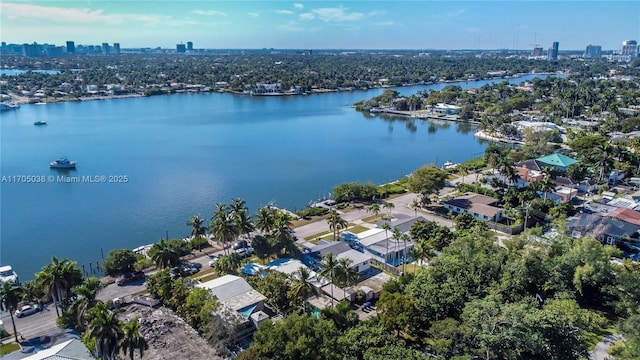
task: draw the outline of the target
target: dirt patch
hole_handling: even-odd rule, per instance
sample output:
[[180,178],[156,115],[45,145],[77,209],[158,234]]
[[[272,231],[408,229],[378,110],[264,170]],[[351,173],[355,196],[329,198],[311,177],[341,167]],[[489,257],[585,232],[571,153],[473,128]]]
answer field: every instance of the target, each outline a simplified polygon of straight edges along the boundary
[[[144,352],[143,360],[178,359],[222,359],[214,349],[192,328],[183,320],[168,309],[160,307],[156,309],[136,304],[132,304],[123,308],[123,312],[118,315],[119,320],[128,321],[137,316],[140,322],[140,333],[147,341],[150,348]],[[135,358],[140,359],[137,352]]]

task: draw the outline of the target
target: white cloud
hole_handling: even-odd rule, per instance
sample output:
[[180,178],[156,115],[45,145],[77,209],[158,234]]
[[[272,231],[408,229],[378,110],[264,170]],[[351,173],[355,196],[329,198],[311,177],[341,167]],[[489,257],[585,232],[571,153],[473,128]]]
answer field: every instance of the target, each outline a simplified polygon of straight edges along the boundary
[[197,9],[192,11],[193,14],[211,16],[227,16],[227,13],[221,11],[213,10],[203,10]]
[[395,22],[393,21],[384,21],[380,22],[374,23],[374,25],[381,26],[391,26],[395,25]]
[[300,3],[296,3],[293,5],[295,9],[299,9],[299,10],[304,8],[304,5]]
[[294,14],[293,11],[289,10],[276,10],[275,12],[279,14],[288,15],[292,15]]
[[277,29],[290,32],[298,32],[305,31],[305,28],[301,26],[296,22],[295,21],[291,21],[287,23],[282,25],[279,25]]
[[302,13],[304,14],[300,14],[299,17],[301,20],[310,21],[308,20],[313,20],[315,17],[315,15],[311,13]]
[[357,21],[362,20],[365,16],[365,14],[357,12],[347,12],[345,8],[340,7],[336,8],[319,8],[311,10],[311,12],[301,14],[299,19],[306,20],[311,20],[316,18],[324,22],[342,22]]
[[260,13],[258,12],[253,11],[255,12],[250,12],[248,13],[249,17],[255,18],[260,16]]
[[92,10],[85,8],[80,9],[70,8],[66,8],[18,3],[4,3],[0,2],[0,14],[8,19],[37,20],[46,20],[60,23],[73,24],[101,24],[109,26],[115,26],[127,23],[134,23],[148,25],[179,26],[200,24],[200,22],[190,19],[177,19],[170,16],[166,16],[154,14],[107,14],[102,9]]

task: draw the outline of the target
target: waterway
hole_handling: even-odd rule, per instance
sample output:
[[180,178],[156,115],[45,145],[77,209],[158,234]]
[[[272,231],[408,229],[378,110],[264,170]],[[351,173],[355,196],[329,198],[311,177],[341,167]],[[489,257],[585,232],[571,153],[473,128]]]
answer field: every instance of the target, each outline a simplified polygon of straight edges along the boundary
[[[28,280],[55,256],[76,261],[87,270],[113,249],[134,247],[155,242],[167,235],[171,238],[186,237],[190,231],[185,222],[195,213],[209,219],[216,203],[228,202],[237,197],[245,199],[252,214],[258,207],[270,204],[296,211],[319,198],[329,196],[333,185],[351,181],[382,183],[397,179],[428,163],[461,162],[482,154],[488,143],[473,137],[473,128],[463,124],[373,117],[354,111],[351,104],[381,94],[383,89],[372,90],[283,97],[253,97],[216,93],[180,94],[142,98],[28,105],[0,114],[1,174],[4,180],[0,185],[0,265],[11,264],[23,280]],[[61,156],[77,161],[77,169],[66,173],[49,169],[48,163]],[[401,93],[409,95],[421,90],[443,88],[448,83],[398,88]],[[464,88],[481,86],[490,81],[458,82]],[[509,81],[516,83],[534,78],[530,75]],[[47,126],[33,126],[39,120],[47,121]]]

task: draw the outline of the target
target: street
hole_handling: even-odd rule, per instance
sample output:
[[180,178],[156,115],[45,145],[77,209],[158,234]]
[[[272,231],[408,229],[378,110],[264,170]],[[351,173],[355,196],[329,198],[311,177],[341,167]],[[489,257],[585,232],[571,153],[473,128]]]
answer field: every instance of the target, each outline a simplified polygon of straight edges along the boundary
[[[43,306],[44,310],[18,319],[14,314],[15,323],[18,334],[27,339],[35,336],[41,334],[57,329],[56,320],[57,317],[55,309],[51,303]],[[13,333],[11,318],[7,312],[3,312],[0,318],[3,322],[6,330],[11,333]]]

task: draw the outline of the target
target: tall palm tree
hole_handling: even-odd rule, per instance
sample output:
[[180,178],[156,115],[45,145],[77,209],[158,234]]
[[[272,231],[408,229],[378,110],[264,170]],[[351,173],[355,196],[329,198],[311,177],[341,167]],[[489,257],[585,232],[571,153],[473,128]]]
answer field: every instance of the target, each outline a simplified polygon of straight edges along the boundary
[[36,283],[47,291],[52,298],[56,309],[57,317],[61,315],[58,310],[58,306],[62,312],[66,307],[66,301],[70,294],[70,290],[73,286],[78,285],[82,282],[82,271],[77,267],[76,262],[72,262],[67,259],[59,259],[54,256],[51,264],[44,266],[40,272],[36,273]]
[[264,234],[270,234],[272,231],[274,226],[276,209],[270,206],[265,206],[258,209],[256,216],[257,220],[256,223],[256,227]]
[[[332,285],[336,280],[336,270],[338,265],[338,261],[336,257],[334,257],[332,253],[327,253],[322,259],[319,264],[321,268],[319,275],[324,277],[328,279]],[[334,303],[333,290],[333,286],[331,286],[331,304],[333,308]]]
[[191,227],[192,229],[191,234],[194,238],[202,236],[204,236],[206,231],[206,227],[204,226],[203,226],[205,219],[201,218],[199,214],[197,214],[192,216],[190,220],[187,221],[186,225]]
[[140,352],[140,357],[143,358],[144,350],[148,349],[148,345],[144,337],[140,333],[140,329],[139,324],[138,317],[135,317],[128,322],[122,325],[122,336],[118,344],[119,347],[126,356],[128,354],[130,359],[134,360],[134,355],[136,350]]
[[166,240],[163,239],[158,243],[154,245],[155,250],[153,250],[151,258],[154,262],[158,268],[162,269],[170,267],[178,266],[180,263],[180,256],[177,249],[171,244]]
[[[433,255],[433,250],[425,246],[420,242],[415,242],[414,245],[410,251],[410,254],[412,258],[416,260],[416,263],[421,262],[421,261],[430,259]],[[414,266],[414,273],[416,272],[417,266]]]
[[[392,233],[392,239],[393,237],[395,244],[393,245],[397,245],[399,240],[401,240],[403,235],[398,228],[393,228]],[[396,256],[396,260],[395,264],[396,264],[400,261],[399,254],[398,250],[394,248]]]
[[272,236],[275,240],[282,254],[284,254],[295,246],[293,241],[293,237],[291,233],[292,227],[292,222],[293,218],[289,213],[282,211],[276,211],[274,215],[274,223],[272,231]]
[[71,290],[79,297],[67,311],[67,313],[72,312],[76,322],[76,328],[81,332],[85,332],[87,325],[87,313],[91,308],[95,306],[97,302],[96,299],[98,293],[104,286],[100,280],[95,277],[84,279],[82,284],[76,286]]
[[367,208],[367,212],[372,213],[374,217],[378,217],[377,216],[380,212],[381,211],[380,206],[378,203],[373,203]]
[[391,228],[390,224],[388,222],[384,222],[381,227],[385,230],[386,244],[385,262],[385,266],[388,262],[388,257],[389,243],[388,230],[392,229]]
[[503,159],[498,163],[500,173],[504,176],[508,182],[509,185],[512,185],[516,183],[519,178],[519,176],[515,168],[509,160]]
[[17,332],[13,315],[14,312],[17,308],[20,300],[21,294],[22,289],[13,282],[9,281],[10,282],[5,282],[0,290],[0,307],[2,311],[6,311],[10,313],[13,329],[14,336],[16,342],[19,342],[17,335]]
[[312,283],[316,278],[312,273],[310,269],[306,267],[300,267],[295,274],[295,281],[289,290],[287,295],[291,302],[294,304],[304,303],[311,295],[318,295],[318,290]]
[[395,207],[395,204],[390,202],[385,202],[383,205],[383,206],[387,211],[389,216],[389,220],[391,219],[392,211]]
[[233,211],[235,223],[237,224],[238,230],[239,233],[244,234],[249,239],[249,233],[255,230],[255,226],[252,221],[248,214],[248,210],[245,208],[238,211]]
[[122,330],[120,321],[116,317],[115,313],[111,312],[106,303],[99,303],[90,310],[88,315],[90,320],[87,332],[89,336],[95,340],[96,357],[100,357],[104,360],[116,360],[118,351],[118,344],[122,336]]
[[226,204],[218,203],[210,225],[210,229],[214,236],[223,243],[225,253],[228,253],[227,245],[233,242],[239,234],[239,230],[234,218]]
[[414,216],[417,217],[417,212],[421,207],[421,203],[418,199],[414,199],[409,205],[414,211]]
[[544,198],[546,201],[547,197],[547,194],[555,189],[555,185],[556,185],[555,181],[552,179],[550,175],[545,175],[542,179],[537,181],[540,192],[541,190],[544,194]]
[[333,232],[333,240],[336,241],[340,230],[345,228],[348,226],[348,222],[341,217],[339,213],[335,210],[331,210],[328,215],[327,220],[329,227]]
[[357,272],[355,268],[351,267],[352,260],[347,258],[340,258],[337,265],[336,272],[336,277],[339,284],[343,289],[343,295],[346,299],[346,287],[355,283],[359,277]]

